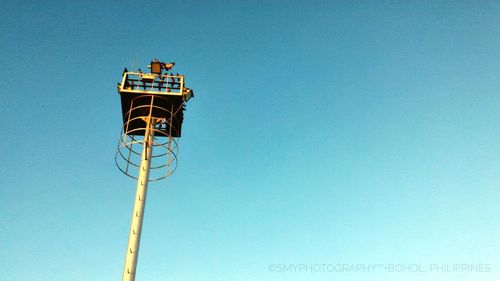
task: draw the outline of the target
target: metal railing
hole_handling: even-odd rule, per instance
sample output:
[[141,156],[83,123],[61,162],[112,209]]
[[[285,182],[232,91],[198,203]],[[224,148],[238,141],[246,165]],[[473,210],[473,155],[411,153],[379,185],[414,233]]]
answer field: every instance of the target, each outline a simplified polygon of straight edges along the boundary
[[185,90],[184,85],[184,76],[180,74],[159,74],[135,72],[125,72],[120,86],[120,92],[132,92],[143,93],[160,94],[177,95],[182,96]]

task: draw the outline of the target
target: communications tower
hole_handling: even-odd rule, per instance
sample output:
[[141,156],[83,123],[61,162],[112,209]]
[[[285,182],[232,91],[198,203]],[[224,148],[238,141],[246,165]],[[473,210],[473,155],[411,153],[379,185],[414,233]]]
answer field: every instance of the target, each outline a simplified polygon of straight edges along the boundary
[[150,72],[144,73],[140,69],[136,72],[124,69],[121,82],[117,84],[121,101],[123,125],[115,160],[117,166],[124,174],[137,180],[137,187],[125,259],[122,281],[134,281],[135,277],[148,183],[168,177],[174,172],[177,166],[178,143],[177,139],[181,137],[181,131],[186,101],[193,97],[193,91],[185,86],[185,76],[171,71],[175,63],[165,63],[155,59],[148,66]]

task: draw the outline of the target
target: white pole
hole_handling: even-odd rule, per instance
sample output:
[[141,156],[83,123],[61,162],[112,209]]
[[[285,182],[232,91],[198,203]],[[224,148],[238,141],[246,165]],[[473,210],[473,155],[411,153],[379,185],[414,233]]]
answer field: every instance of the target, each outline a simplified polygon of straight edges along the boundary
[[146,117],[145,120],[147,124],[146,127],[143,146],[142,157],[139,172],[134,206],[133,210],[128,242],[124,269],[122,277],[122,281],[134,281],[135,278],[138,256],[143,219],[149,178],[150,162],[153,148],[154,130],[154,119],[150,117]]

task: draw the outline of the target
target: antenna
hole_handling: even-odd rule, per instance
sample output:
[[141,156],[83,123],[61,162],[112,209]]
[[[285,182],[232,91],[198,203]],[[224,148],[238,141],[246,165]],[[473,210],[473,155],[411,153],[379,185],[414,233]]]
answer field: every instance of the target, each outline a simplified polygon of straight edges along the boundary
[[177,167],[178,143],[177,139],[181,137],[181,131],[186,101],[193,97],[193,91],[185,86],[185,75],[168,73],[175,64],[161,62],[156,59],[149,64],[150,73],[137,72],[124,70],[121,83],[118,83],[118,90],[121,100],[123,125],[115,160],[117,167],[126,175],[137,180],[137,187],[125,260],[125,264],[122,277],[122,281],[134,281],[135,277],[148,183],[152,181],[158,181],[171,175]]

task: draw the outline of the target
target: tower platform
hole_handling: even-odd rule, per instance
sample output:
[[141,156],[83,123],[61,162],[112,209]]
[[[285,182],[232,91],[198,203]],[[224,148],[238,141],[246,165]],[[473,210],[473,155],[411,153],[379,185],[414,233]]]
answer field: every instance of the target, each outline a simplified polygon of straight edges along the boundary
[[171,122],[161,122],[157,129],[165,132],[164,136],[176,137],[180,137],[183,119],[184,104],[193,96],[193,91],[184,85],[184,76],[179,74],[173,74],[131,72],[124,70],[122,81],[118,85],[118,89],[121,99],[122,115],[124,127],[124,132],[128,135],[144,135],[145,122],[140,117],[147,116],[151,113],[151,117],[163,120],[171,120]]

